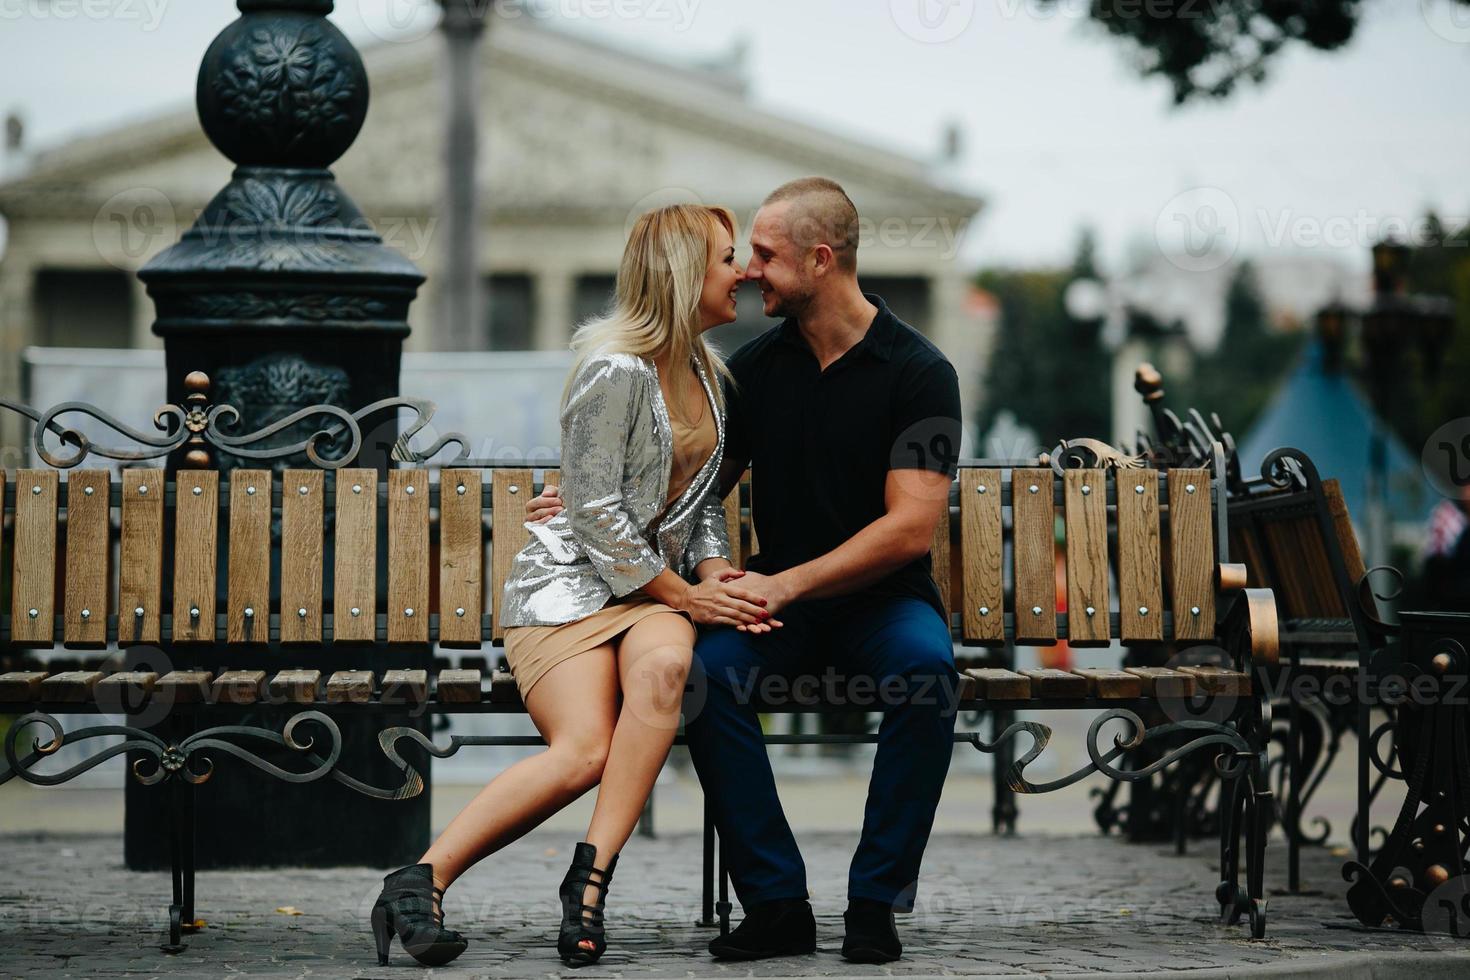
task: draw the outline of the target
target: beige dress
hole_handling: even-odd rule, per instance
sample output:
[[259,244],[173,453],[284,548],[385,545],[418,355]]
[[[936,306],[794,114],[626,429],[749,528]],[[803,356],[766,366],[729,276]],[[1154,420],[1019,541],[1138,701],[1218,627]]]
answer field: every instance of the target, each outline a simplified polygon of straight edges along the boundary
[[[557,664],[620,638],[627,630],[646,617],[660,612],[682,613],[638,590],[611,602],[591,615],[561,625],[511,627],[505,633],[505,655],[523,700],[537,680]],[[673,433],[674,449],[666,507],[674,503],[694,479],[718,444],[714,413],[696,376],[690,371],[686,410],[682,414],[660,377]]]

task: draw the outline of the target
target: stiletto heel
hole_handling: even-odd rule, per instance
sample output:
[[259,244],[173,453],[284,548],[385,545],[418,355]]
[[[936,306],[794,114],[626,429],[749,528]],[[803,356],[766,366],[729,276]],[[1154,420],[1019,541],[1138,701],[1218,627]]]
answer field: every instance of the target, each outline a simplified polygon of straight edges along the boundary
[[[559,889],[563,912],[558,941],[558,952],[564,963],[573,967],[595,964],[606,949],[604,922],[605,899],[618,856],[614,855],[603,870],[593,867],[597,849],[591,843],[581,842],[576,845],[572,863]],[[584,904],[585,890],[590,885],[598,890],[598,901],[593,905]],[[593,949],[586,949],[580,944],[591,941]]]
[[389,951],[392,938],[386,904],[376,904],[372,911],[371,923],[376,945],[379,966],[385,966],[389,965]]
[[442,905],[443,891],[433,885],[432,864],[421,863],[400,869],[385,877],[383,889],[372,910],[371,921],[380,965],[387,965],[392,936],[396,932],[405,950],[419,962],[429,966],[441,966],[456,958],[467,946],[467,942],[458,932],[444,928]]

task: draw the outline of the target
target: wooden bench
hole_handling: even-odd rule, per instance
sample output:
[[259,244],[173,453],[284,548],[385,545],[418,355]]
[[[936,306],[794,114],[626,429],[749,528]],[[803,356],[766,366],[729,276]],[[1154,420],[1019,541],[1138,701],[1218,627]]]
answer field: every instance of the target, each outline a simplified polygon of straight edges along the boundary
[[[60,714],[229,711],[267,702],[300,708],[281,731],[249,731],[299,755],[301,766],[287,772],[234,743],[228,751],[273,776],[299,783],[330,778],[369,796],[401,800],[422,792],[424,780],[399,750],[404,740],[441,759],[467,745],[536,743],[535,736],[456,736],[443,748],[416,727],[392,726],[378,740],[403,781],[388,787],[372,786],[339,768],[337,718],[411,706],[434,714],[523,712],[512,677],[488,666],[483,653],[503,638],[494,613],[511,560],[526,540],[524,502],[557,473],[464,456],[437,467],[429,459],[453,438],[441,438],[426,457],[400,439],[393,458],[410,466],[381,474],[324,460],[310,468],[216,470],[207,379],[195,374],[186,417],[199,423],[169,448],[199,468],[108,471],[79,468],[94,445],[54,466],[2,473],[5,525],[0,560],[12,573],[9,613],[0,616],[0,713],[20,715],[4,738],[5,780],[57,783],[121,751],[109,748],[59,775],[32,771],[61,746],[116,733],[145,758],[131,769],[135,779],[187,788],[209,776],[208,753],[247,733],[242,725],[195,731],[176,741],[125,724],[64,731]],[[1209,466],[1168,470],[1063,468],[1060,459],[1024,466],[968,461],[951,488],[951,508],[934,538],[935,579],[952,610],[957,646],[1046,645],[1064,637],[1076,648],[1153,644],[1214,649],[1216,661],[1182,668],[1027,670],[970,667],[962,675],[960,710],[1084,710],[1096,713],[1087,739],[1088,764],[1059,778],[1032,784],[1024,772],[1050,740],[1050,729],[1034,720],[1012,724],[991,741],[965,730],[955,740],[989,753],[1025,733],[1032,743],[1004,774],[1016,792],[1051,792],[1099,772],[1121,781],[1142,778],[1198,750],[1215,755],[1227,789],[1217,901],[1227,922],[1248,913],[1253,936],[1264,933],[1263,861],[1270,795],[1265,764],[1270,712],[1250,671],[1276,658],[1275,606],[1269,590],[1245,588],[1245,569],[1229,563],[1222,455]],[[183,923],[193,921],[192,837],[181,819],[176,833],[170,947],[180,948]],[[382,672],[318,667],[329,651],[336,661],[386,647],[418,655],[416,666]],[[1152,767],[1135,773],[1116,765],[1125,747],[1182,735],[1190,740]],[[737,564],[754,544],[744,487],[726,502]],[[141,644],[166,650],[177,669],[164,673],[124,669],[118,653]],[[1054,522],[1065,527],[1068,613],[1057,613]],[[706,819],[704,919],[712,922],[716,844]],[[763,705],[772,712],[854,710],[786,701]],[[35,654],[58,649],[84,652],[64,669]],[[62,428],[50,416],[23,409],[40,422],[35,441]],[[198,669],[205,653],[232,662],[226,669]],[[252,667],[266,650],[289,669]],[[720,873],[720,920],[728,924],[727,884]],[[1149,728],[1142,719],[1162,709],[1171,720]],[[278,581],[271,583],[271,547],[280,549]],[[770,736],[771,742],[822,740],[824,736]],[[356,428],[348,444],[340,460],[356,458]],[[21,734],[49,733],[24,751]],[[443,665],[451,650],[463,651],[460,667]],[[380,563],[387,568],[385,592],[375,587]],[[326,567],[333,569],[331,595],[323,590]]]
[[[1305,832],[1301,816],[1339,753],[1342,733],[1352,731],[1358,739],[1358,806],[1352,834],[1359,862],[1367,862],[1370,808],[1388,778],[1382,771],[1370,781],[1370,701],[1362,698],[1325,698],[1319,695],[1328,678],[1347,678],[1350,691],[1397,630],[1382,618],[1379,602],[1386,597],[1375,593],[1338,480],[1322,477],[1306,453],[1291,447],[1280,447],[1258,463],[1236,459],[1233,439],[1213,412],[1209,419],[1193,410],[1184,421],[1164,406],[1163,378],[1147,363],[1136,374],[1135,385],[1152,413],[1156,440],[1144,440],[1139,450],[1165,463],[1190,464],[1198,458],[1202,448],[1217,443],[1225,447],[1231,555],[1246,567],[1249,587],[1271,589],[1278,607],[1280,664],[1259,679],[1272,690],[1277,709],[1271,766],[1279,791],[1278,809],[1287,843],[1289,892],[1300,890],[1300,846],[1324,843],[1332,831],[1325,818],[1316,818],[1317,833]],[[1401,577],[1395,569],[1386,567],[1370,570],[1386,577]]]

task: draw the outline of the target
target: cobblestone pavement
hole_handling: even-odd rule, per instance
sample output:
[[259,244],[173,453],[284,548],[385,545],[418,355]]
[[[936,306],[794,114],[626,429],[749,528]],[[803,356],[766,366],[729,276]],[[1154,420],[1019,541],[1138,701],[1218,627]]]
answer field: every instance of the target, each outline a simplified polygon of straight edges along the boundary
[[[797,976],[1026,976],[1187,972],[1189,976],[1461,977],[1470,975],[1470,948],[1447,939],[1354,929],[1342,901],[1341,858],[1320,847],[1306,852],[1305,880],[1322,894],[1271,897],[1269,939],[1247,941],[1242,927],[1219,927],[1210,916],[1217,873],[1204,843],[1182,858],[1164,847],[1089,836],[936,835],[930,845],[915,913],[898,919],[907,957],[884,968],[846,964],[838,954],[851,833],[802,833],[821,946],[816,955],[741,965],[716,964],[703,949],[714,930],[696,925],[700,886],[698,835],[680,834],[633,840],[624,851],[610,900],[610,951],[596,967],[575,971],[576,977]],[[366,920],[384,871],[372,869],[205,872],[199,875],[198,915],[208,922],[178,957],[158,951],[166,933],[167,873],[132,873],[122,867],[120,834],[66,836],[14,835],[0,838],[6,871],[0,879],[0,975],[39,978],[129,976],[394,977],[415,966],[395,942],[391,967],[377,967]],[[436,978],[569,976],[554,955],[555,891],[574,840],[561,832],[539,831],[475,869],[447,893],[447,921],[471,936],[470,949],[449,967],[428,972]]]

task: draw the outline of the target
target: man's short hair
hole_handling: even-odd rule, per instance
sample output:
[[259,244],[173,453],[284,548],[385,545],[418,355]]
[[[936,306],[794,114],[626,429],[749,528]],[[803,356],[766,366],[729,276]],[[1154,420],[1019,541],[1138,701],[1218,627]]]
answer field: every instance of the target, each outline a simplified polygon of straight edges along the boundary
[[827,178],[814,176],[794,180],[780,186],[765,199],[762,206],[790,201],[786,232],[791,241],[804,250],[825,242],[832,249],[839,267],[849,272],[855,272],[859,237],[859,216],[855,206],[840,184]]

